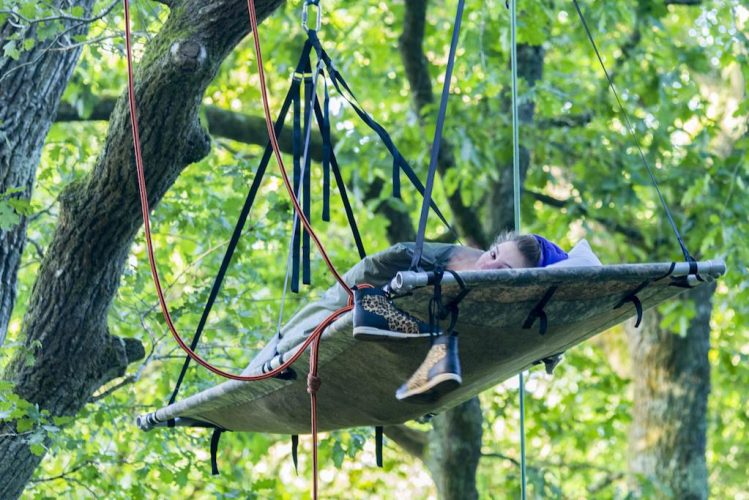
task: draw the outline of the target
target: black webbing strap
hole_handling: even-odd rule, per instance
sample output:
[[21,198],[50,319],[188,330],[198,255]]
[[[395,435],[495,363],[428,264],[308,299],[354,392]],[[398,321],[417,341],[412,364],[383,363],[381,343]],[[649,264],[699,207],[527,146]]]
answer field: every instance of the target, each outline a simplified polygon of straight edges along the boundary
[[298,454],[299,436],[296,434],[291,435],[291,445],[292,461],[294,466],[295,472],[298,476]]
[[[362,259],[366,257],[366,253],[350,201],[348,197],[346,186],[344,181],[334,152],[331,147],[329,151],[329,158],[330,164],[341,198],[349,225],[351,229],[360,258]],[[315,116],[319,126],[324,123],[325,117],[317,101],[314,106]],[[325,141],[324,135],[322,140]],[[328,135],[328,140],[331,138]]]
[[324,73],[320,72],[323,76],[324,95],[322,124],[318,124],[322,138],[323,156],[322,160],[323,172],[323,195],[322,220],[326,222],[330,222],[330,160],[333,147],[330,132],[329,101],[329,94],[327,80]]
[[539,319],[539,334],[544,336],[548,328],[548,319],[544,309],[558,288],[557,286],[550,287],[542,298],[534,307],[530,312],[522,326],[523,329],[530,329],[537,318]]
[[[349,104],[362,121],[377,134],[393,158],[394,162],[398,164],[398,170],[404,172],[412,184],[423,197],[425,193],[425,188],[412,168],[403,157],[393,142],[388,132],[362,108],[356,96],[343,77],[335,67],[330,57],[322,47],[314,30],[309,30],[309,40],[313,45],[319,58],[323,60],[328,70],[331,81],[337,91]],[[438,217],[451,232],[457,234],[448,222],[436,204],[432,201],[429,205]],[[400,192],[400,185],[399,180],[394,180],[397,184]]]
[[696,262],[687,249],[678,229],[674,221],[669,208],[660,190],[654,174],[638,141],[635,132],[628,114],[621,101],[613,81],[604,63],[594,39],[579,5],[577,0],[572,0],[580,20],[608,82],[610,88],[624,117],[631,141],[638,151],[643,164],[646,168],[652,183],[656,190],[661,203],[678,242],[686,262],[690,263],[690,274],[697,274],[697,267]]
[[[303,152],[306,148],[307,153],[304,157],[305,163],[303,167],[302,204],[303,213],[307,220],[311,220],[311,156],[308,149],[308,144],[304,143],[304,147]],[[311,126],[310,120],[312,109],[312,103],[315,98],[314,94],[317,90],[313,88],[313,78],[305,78],[304,93],[304,118],[303,135],[305,142],[312,132],[306,129]],[[311,245],[309,233],[305,230],[302,234],[302,283],[306,285],[311,284],[311,271],[310,267],[311,253]]]
[[432,200],[432,194],[443,130],[450,88],[451,79],[459,37],[464,4],[464,0],[459,0],[454,24],[450,49],[441,99],[434,137],[432,145],[430,163],[417,234],[415,248],[410,270],[421,270],[420,265],[423,249],[426,227],[429,211],[429,207]]
[[381,468],[383,467],[383,426],[376,426],[375,429],[376,458],[376,465]]
[[[221,264],[211,289],[210,293],[194,335],[190,344],[191,350],[195,350],[197,346],[230,264],[255,199],[272,156],[272,145],[268,142],[252,183]],[[275,124],[276,134],[280,136],[295,92],[299,90],[299,81],[293,80],[282,106]],[[168,404],[174,404],[191,360],[189,354],[185,359]],[[309,54],[311,50],[311,45],[305,44],[300,62],[305,58],[309,58]],[[174,419],[167,422],[169,427],[174,427]]]
[[213,476],[219,475],[219,472],[217,462],[217,454],[220,438],[225,429],[217,428],[214,430],[211,438],[210,449],[211,472]]
[[615,305],[613,309],[619,309],[624,305],[631,302],[634,306],[636,311],[637,317],[635,328],[640,326],[643,316],[643,309],[641,301],[637,296],[637,294],[648,286],[651,282],[651,280],[646,280],[625,296]]
[[[299,188],[301,172],[301,156],[302,140],[300,90],[300,86],[297,86],[293,101],[293,141],[292,145],[293,163],[293,190],[296,196],[299,192]],[[299,286],[301,239],[301,224],[298,223],[293,225],[292,246],[292,260],[291,291],[295,293],[299,293]],[[307,70],[309,66],[309,54],[301,72],[297,73],[294,78],[306,79],[308,75]]]
[[[457,272],[449,269],[444,269],[438,266],[433,272],[433,280],[429,280],[434,287],[433,296],[429,304],[429,318],[430,332],[433,337],[439,333],[439,322],[450,317],[450,323],[444,334],[457,335],[455,328],[459,315],[459,304],[471,290],[466,286],[464,281]],[[442,287],[441,283],[445,272],[452,274],[460,288],[460,292],[446,305],[442,303]]]

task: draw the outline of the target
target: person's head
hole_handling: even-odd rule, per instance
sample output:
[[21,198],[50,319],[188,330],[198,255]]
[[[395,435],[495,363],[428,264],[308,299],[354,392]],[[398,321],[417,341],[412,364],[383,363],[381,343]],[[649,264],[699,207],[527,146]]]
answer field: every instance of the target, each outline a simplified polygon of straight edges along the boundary
[[537,235],[527,234],[523,235],[508,231],[500,234],[490,248],[480,256],[476,263],[477,269],[494,269],[540,267],[544,267],[550,264],[567,258],[567,254],[556,245]]

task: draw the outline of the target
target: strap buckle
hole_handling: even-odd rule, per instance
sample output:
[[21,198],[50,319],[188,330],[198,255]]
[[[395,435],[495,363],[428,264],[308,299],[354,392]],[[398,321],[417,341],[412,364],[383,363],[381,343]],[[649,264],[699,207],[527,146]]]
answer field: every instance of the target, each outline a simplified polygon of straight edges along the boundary
[[303,28],[306,32],[310,31],[308,24],[309,19],[308,10],[310,5],[316,7],[316,19],[315,24],[314,31],[319,31],[321,27],[322,12],[322,8],[320,4],[319,0],[306,0],[303,6],[301,19]]

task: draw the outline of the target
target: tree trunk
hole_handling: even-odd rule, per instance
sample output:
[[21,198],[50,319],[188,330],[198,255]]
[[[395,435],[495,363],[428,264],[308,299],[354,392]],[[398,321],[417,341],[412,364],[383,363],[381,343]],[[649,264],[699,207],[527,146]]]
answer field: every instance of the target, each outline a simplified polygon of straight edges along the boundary
[[[498,165],[499,174],[499,181],[491,188],[489,204],[490,209],[489,216],[491,234],[497,234],[505,230],[517,229],[514,222],[513,164],[509,163],[504,165]],[[541,79],[543,73],[544,51],[541,46],[518,44],[517,51],[518,78],[526,81],[529,88],[534,87],[537,80]],[[519,105],[518,114],[519,127],[532,125],[534,120],[535,104],[531,98]],[[523,132],[521,127],[519,135],[521,143],[519,149],[520,184],[522,188],[527,170],[530,164],[531,151],[523,145]],[[511,98],[508,91],[503,97],[502,107],[509,116],[512,112],[511,105]]]
[[626,325],[633,366],[634,397],[633,420],[630,432],[630,469],[633,474],[633,487],[638,496],[685,499],[704,499],[708,497],[706,454],[707,401],[710,390],[710,368],[708,358],[712,296],[715,290],[715,285],[706,285],[687,293],[682,300],[696,314],[691,320],[685,336],[661,328],[661,315],[655,310],[647,311],[640,329],[635,329],[632,323]]
[[[430,433],[428,449],[422,458],[429,469],[441,499],[468,499],[477,498],[476,473],[481,453],[483,419],[478,398],[472,399],[433,418],[433,429]],[[434,102],[434,97],[427,59],[423,51],[423,42],[426,20],[427,0],[414,0],[405,2],[404,26],[399,41],[399,48],[406,75],[411,89],[414,106],[422,124],[431,119],[423,111]],[[458,230],[473,244],[485,248],[489,241],[486,236],[477,211],[463,203],[459,188],[454,192],[448,194],[448,202],[455,217]],[[447,170],[456,167],[451,144],[443,137],[438,158],[438,171],[442,176]]]
[[481,454],[483,416],[478,398],[474,398],[442,414],[433,418],[433,428],[429,436],[429,444],[426,456],[426,463],[438,490],[439,498],[446,500],[470,500],[479,498],[476,483],[476,473]]
[[[13,381],[17,395],[54,415],[72,415],[78,412],[101,384],[123,373],[128,362],[143,356],[143,348],[138,341],[117,339],[108,334],[106,323],[107,309],[113,300],[130,246],[141,224],[127,102],[124,93],[112,113],[105,147],[90,176],[72,185],[62,194],[59,222],[38,274],[23,325],[25,347],[35,352],[34,362],[28,365],[21,355],[9,363],[5,378]],[[198,121],[198,112],[204,91],[226,56],[248,31],[249,25],[246,1],[226,0],[207,4],[202,0],[171,1],[172,11],[160,33],[149,42],[136,72],[136,96],[150,204],[154,207],[185,167],[205,156],[210,150],[210,140]],[[32,453],[23,435],[16,434],[15,422],[0,425],[0,498],[17,498],[42,458]],[[281,0],[256,0],[258,15],[263,19],[281,4]]]
[[[12,37],[21,35],[25,40],[34,40],[37,44],[30,50],[21,52],[17,60],[4,56],[0,58],[0,195],[12,189],[21,190],[15,196],[24,199],[30,199],[43,144],[51,125],[63,92],[73,72],[81,51],[81,46],[66,50],[49,50],[58,43],[66,45],[73,43],[74,37],[88,33],[89,23],[65,21],[67,32],[47,41],[38,41],[36,25],[29,27],[27,33],[21,33],[22,28],[13,25],[23,23],[10,16],[0,27],[0,48],[5,46]],[[17,273],[26,237],[27,218],[22,217],[20,223],[8,230],[0,230],[0,346],[3,345],[16,294]],[[66,9],[75,6],[83,7],[86,16],[90,15],[94,0],[63,1],[57,0],[51,4]]]

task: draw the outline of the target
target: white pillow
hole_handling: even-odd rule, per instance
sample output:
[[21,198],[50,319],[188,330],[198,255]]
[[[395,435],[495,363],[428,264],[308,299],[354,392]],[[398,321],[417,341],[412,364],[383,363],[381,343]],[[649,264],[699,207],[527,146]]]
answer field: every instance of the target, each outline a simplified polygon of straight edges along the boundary
[[578,242],[568,253],[569,258],[546,267],[573,267],[596,266],[602,266],[601,262],[593,252],[587,240],[583,239]]

